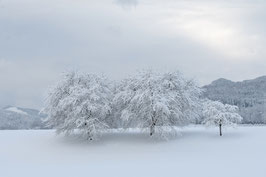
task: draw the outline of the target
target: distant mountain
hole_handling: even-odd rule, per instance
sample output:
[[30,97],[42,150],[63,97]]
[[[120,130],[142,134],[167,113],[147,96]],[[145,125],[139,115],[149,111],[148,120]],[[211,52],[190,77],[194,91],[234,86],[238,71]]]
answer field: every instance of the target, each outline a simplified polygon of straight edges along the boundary
[[208,99],[220,101],[224,103],[229,104],[235,105],[239,107],[241,116],[243,117],[243,123],[266,123],[266,76],[264,76],[251,80],[247,80],[240,82],[235,82],[225,79],[219,79],[213,82],[209,85],[202,87],[205,89],[204,93],[204,97],[208,98]]
[[12,106],[8,106],[1,109],[0,110],[0,129],[41,129],[45,128],[43,121],[46,117],[46,115],[42,114],[40,114],[38,110],[31,109],[25,108],[21,108]]

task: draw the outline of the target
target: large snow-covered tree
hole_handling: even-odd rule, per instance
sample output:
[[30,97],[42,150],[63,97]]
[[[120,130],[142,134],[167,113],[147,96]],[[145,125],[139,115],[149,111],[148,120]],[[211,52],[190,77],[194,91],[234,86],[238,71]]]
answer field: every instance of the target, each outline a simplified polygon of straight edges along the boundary
[[112,92],[109,86],[107,79],[103,77],[91,74],[79,74],[75,72],[71,72],[65,74],[62,80],[49,92],[46,102],[46,106],[44,110],[48,115],[48,125],[56,128],[58,133],[64,133],[68,134],[72,133],[76,130],[78,130],[85,136],[89,139],[93,139],[100,132],[107,127],[111,121],[108,116],[110,115],[111,109]]
[[203,103],[203,119],[204,117],[203,124],[205,124],[207,126],[219,126],[220,137],[221,135],[222,137],[222,126],[235,126],[237,122],[238,123],[241,122],[242,118],[238,113],[238,108],[239,107],[226,104],[224,104],[218,101],[205,100]]
[[114,104],[118,111],[117,115],[120,116],[123,121],[123,127],[138,127],[144,129],[148,128],[151,136],[157,132],[158,135],[162,137],[166,137],[166,128],[173,130],[175,126],[183,126],[195,120],[197,116],[197,109],[199,105],[199,97],[201,93],[201,89],[191,80],[187,80],[178,72],[159,73],[148,70],[141,72],[135,76],[126,79],[122,82],[114,99]]

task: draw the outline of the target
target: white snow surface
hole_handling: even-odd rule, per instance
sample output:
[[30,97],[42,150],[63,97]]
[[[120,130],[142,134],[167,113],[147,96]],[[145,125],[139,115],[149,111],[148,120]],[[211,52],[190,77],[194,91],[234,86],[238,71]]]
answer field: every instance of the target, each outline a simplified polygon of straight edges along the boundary
[[16,107],[10,107],[5,110],[9,111],[14,112],[19,114],[28,115],[27,113],[21,110]]
[[166,177],[170,176],[191,177],[266,177],[265,165],[266,159],[266,126],[242,126],[236,129],[225,129],[223,138],[218,136],[218,129],[206,129],[200,126],[190,126],[180,130],[181,135],[168,141],[161,141],[152,139],[145,133],[138,133],[133,131],[127,132],[122,132],[106,133],[97,141],[92,142],[72,137],[56,136],[54,130],[6,130],[0,131],[0,176],[5,177],[71,177],[75,176],[80,177],[112,176],[119,177]]

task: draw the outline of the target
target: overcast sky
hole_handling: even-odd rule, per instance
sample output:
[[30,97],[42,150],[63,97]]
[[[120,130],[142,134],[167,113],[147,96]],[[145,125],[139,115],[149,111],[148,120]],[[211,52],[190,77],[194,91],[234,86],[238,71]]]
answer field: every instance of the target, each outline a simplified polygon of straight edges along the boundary
[[138,69],[152,68],[162,70],[181,70],[187,77],[196,78],[201,85],[207,84],[216,79],[222,77],[236,81],[253,78],[266,74],[266,0],[129,0],[0,0],[0,107],[8,105],[37,108],[42,108],[45,92],[59,77],[62,72],[73,69],[91,73],[104,73],[112,79],[119,79],[131,74]]

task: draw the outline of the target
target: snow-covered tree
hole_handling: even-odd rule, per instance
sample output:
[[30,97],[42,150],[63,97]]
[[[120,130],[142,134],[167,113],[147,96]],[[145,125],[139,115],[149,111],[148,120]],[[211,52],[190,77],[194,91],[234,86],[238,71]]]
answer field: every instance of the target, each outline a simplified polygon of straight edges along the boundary
[[242,118],[238,113],[238,108],[239,107],[226,104],[216,101],[207,100],[203,102],[203,118],[204,116],[203,124],[205,124],[207,126],[219,126],[220,137],[221,135],[222,137],[222,126],[235,126],[237,122],[238,123],[241,122]]
[[167,135],[165,129],[169,129],[174,130],[174,126],[184,126],[191,122],[196,118],[197,108],[199,104],[199,95],[201,94],[201,90],[193,81],[185,79],[179,72],[165,73],[158,73],[151,71],[144,71],[133,77],[126,79],[122,82],[114,99],[114,104],[118,111],[117,115],[120,116],[123,121],[123,127],[138,127],[144,129],[149,128],[151,137],[156,131],[159,136],[164,137]]
[[62,80],[49,92],[46,102],[46,106],[44,110],[48,115],[48,125],[56,128],[58,133],[64,133],[68,134],[72,133],[76,130],[78,130],[85,136],[89,139],[91,139],[98,135],[99,132],[108,127],[110,120],[108,120],[111,109],[112,92],[109,86],[108,82],[106,78],[95,75],[89,74],[79,74],[74,72],[70,72],[65,74]]

